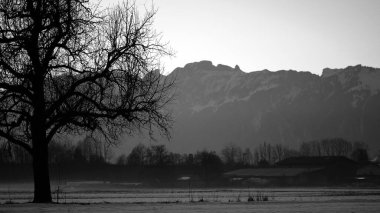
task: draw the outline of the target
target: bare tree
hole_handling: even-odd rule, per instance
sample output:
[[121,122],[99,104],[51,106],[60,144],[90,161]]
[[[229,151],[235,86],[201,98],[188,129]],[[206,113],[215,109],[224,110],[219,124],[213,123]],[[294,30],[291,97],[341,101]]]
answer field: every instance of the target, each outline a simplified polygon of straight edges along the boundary
[[281,144],[277,144],[273,146],[273,151],[274,161],[276,162],[280,161],[284,159],[286,155],[287,148],[285,147]]
[[265,161],[269,163],[273,163],[273,148],[271,144],[266,142],[265,142],[261,144],[260,144],[258,148],[259,149],[260,161]]
[[117,158],[116,164],[118,165],[122,165],[125,166],[127,163],[127,156],[125,154],[123,154],[121,155]]
[[322,146],[320,141],[314,140],[310,142],[308,143],[310,143],[312,156],[323,156]]
[[256,148],[254,149],[253,158],[253,163],[255,166],[259,166],[258,165],[260,161],[260,157],[258,148]]
[[302,143],[299,149],[301,155],[308,156],[346,156],[348,157],[351,153],[353,149],[353,144],[350,142],[342,138],[333,138],[329,139],[324,139],[320,141],[315,141],[317,140]]
[[243,165],[248,166],[249,166],[253,165],[254,161],[252,153],[250,149],[248,148],[246,148],[242,154],[242,161]]
[[313,153],[314,150],[312,148],[312,142],[302,142],[299,149],[301,155],[306,156],[311,156],[315,154],[316,153]]
[[154,71],[158,68],[160,56],[170,53],[152,28],[152,23],[156,10],[148,11],[144,17],[139,17],[134,4],[126,3],[111,10],[98,13],[87,0],[1,0],[0,5],[0,137],[23,148],[30,153],[33,159],[34,183],[34,202],[51,202],[51,196],[48,163],[48,144],[58,133],[81,133],[85,131],[98,132],[111,142],[123,133],[131,134],[137,130],[147,129],[150,135],[155,128],[167,135],[170,124],[170,114],[163,108],[170,100],[169,90],[172,86],[171,82]]
[[241,149],[241,148],[234,144],[231,143],[227,145],[221,150],[221,154],[225,163],[230,166],[233,166],[238,163],[242,163],[243,161],[243,153]]
[[138,145],[132,149],[131,153],[128,156],[126,160],[127,160],[127,164],[131,166],[143,166],[148,163],[147,160],[147,155],[148,149],[145,145],[141,144]]

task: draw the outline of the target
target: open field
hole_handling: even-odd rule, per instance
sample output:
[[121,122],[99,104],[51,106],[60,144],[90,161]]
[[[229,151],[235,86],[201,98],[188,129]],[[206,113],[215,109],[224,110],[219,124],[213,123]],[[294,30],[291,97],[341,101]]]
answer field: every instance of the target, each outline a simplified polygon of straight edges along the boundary
[[[103,212],[107,211],[116,212],[232,212],[236,213],[249,212],[366,212],[380,212],[380,188],[325,188],[321,187],[299,188],[203,188],[196,189],[191,188],[143,188],[124,183],[106,183],[93,181],[91,182],[73,182],[60,186],[60,191],[57,198],[57,194],[53,194],[54,202],[58,200],[59,204],[34,204],[28,203],[33,199],[32,184],[6,184],[0,185],[0,212]],[[248,202],[249,197],[253,198],[254,202]],[[53,185],[52,190],[58,187]],[[268,201],[263,201],[264,196]]]
[[380,202],[376,201],[361,201],[359,202],[353,200],[349,201],[312,202],[278,202],[256,203],[173,203],[166,204],[162,203],[150,203],[132,204],[124,203],[102,204],[90,204],[86,205],[80,204],[24,204],[0,205],[0,212],[22,212],[26,213],[31,212],[90,212],[94,213],[99,212],[111,212],[115,213],[122,212],[142,212],[171,213],[188,212],[192,213],[209,212],[228,213],[226,212],[243,213],[247,212],[264,213],[273,213],[280,212],[285,213],[290,212],[294,213],[299,212],[321,212],[325,213],[329,212],[356,213],[377,213],[380,209]]

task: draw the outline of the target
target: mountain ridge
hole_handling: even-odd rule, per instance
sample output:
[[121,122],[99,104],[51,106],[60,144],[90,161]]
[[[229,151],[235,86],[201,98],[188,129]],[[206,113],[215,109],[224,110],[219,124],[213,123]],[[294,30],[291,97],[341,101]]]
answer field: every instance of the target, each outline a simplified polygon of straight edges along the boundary
[[[326,68],[321,76],[310,72],[289,70],[272,71],[266,70],[250,72],[241,71],[238,66],[233,67],[221,65],[214,65],[211,61],[192,62],[182,67],[177,68],[171,73],[164,77],[176,80],[175,101],[169,105],[169,110],[173,112],[174,121],[170,142],[165,138],[156,137],[156,142],[166,144],[169,149],[176,152],[189,153],[205,149],[219,151],[225,146],[232,143],[242,147],[253,148],[264,142],[283,145],[296,148],[304,141],[316,140],[339,137],[352,141],[362,141],[368,143],[372,154],[380,150],[380,85],[380,69],[358,65],[337,69]],[[123,146],[127,152],[138,143],[151,140],[143,136],[128,139],[128,143]]]
[[247,147],[253,147],[265,141],[273,143],[280,143],[291,146],[296,146],[303,141],[333,137],[341,137],[351,140],[359,140],[369,143],[374,150],[380,148],[376,141],[380,140],[380,132],[376,125],[380,127],[380,117],[376,110],[380,103],[380,69],[359,65],[338,69],[325,68],[321,76],[306,71],[282,70],[273,72],[268,70],[249,72],[223,65],[215,65],[210,61],[202,61],[188,64],[181,68],[176,68],[168,77],[176,77],[177,87],[176,100],[172,109],[176,120],[172,131],[173,139],[169,145],[177,151],[201,149],[205,148],[218,150],[226,144],[231,143]]

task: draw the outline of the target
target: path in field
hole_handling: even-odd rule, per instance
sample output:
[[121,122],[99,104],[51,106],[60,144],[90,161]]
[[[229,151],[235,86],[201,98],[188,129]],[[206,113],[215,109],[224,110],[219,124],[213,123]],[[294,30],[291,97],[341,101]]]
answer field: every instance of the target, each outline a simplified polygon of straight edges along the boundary
[[246,213],[250,212],[261,213],[274,213],[278,212],[285,213],[309,212],[318,213],[338,212],[347,213],[376,213],[380,212],[380,203],[373,201],[360,201],[350,200],[352,201],[328,202],[288,202],[290,203],[280,202],[252,203],[185,203],[167,204],[159,203],[127,204],[123,203],[107,204],[24,204],[0,205],[0,212],[21,212],[25,213],[34,212],[87,212],[93,213],[104,212],[122,213],[127,212],[140,213],[138,212],[173,213],[199,213],[203,212],[234,213]]

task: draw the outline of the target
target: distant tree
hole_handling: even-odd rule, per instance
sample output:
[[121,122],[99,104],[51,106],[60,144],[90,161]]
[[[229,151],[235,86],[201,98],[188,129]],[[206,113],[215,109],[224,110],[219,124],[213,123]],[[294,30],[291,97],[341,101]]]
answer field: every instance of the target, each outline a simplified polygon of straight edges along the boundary
[[323,155],[322,152],[321,142],[319,141],[313,140],[315,141],[310,141],[309,144],[310,142],[311,152],[311,156],[321,156]]
[[270,164],[274,163],[274,151],[273,146],[269,143],[265,142],[259,145],[259,146],[255,148],[255,153],[257,153],[257,156],[258,158],[256,162],[258,163],[262,161],[264,161]]
[[332,150],[333,152],[332,147],[330,141],[328,139],[324,139],[320,142],[321,146],[322,152],[324,156],[331,156],[333,155]]
[[0,142],[0,164],[10,164],[12,161],[13,152],[12,154],[11,144],[10,143]]
[[242,153],[243,155],[241,148],[234,144],[228,144],[230,145],[226,145],[221,151],[222,157],[225,163],[230,166],[234,166],[235,164],[242,163],[243,158]]
[[259,152],[257,148],[254,149],[253,158],[253,164],[257,166],[260,160],[260,157]]
[[257,166],[260,167],[266,167],[270,166],[270,164],[266,159],[262,159],[258,162]]
[[116,164],[119,165],[126,165],[127,163],[127,156],[124,154],[120,155],[117,159]]
[[299,151],[302,156],[312,156],[316,154],[314,153],[313,152],[313,148],[312,150],[311,143],[309,142],[302,142],[300,146]]
[[287,152],[287,148],[285,147],[281,144],[277,144],[273,146],[273,156],[274,162],[277,162],[283,160],[285,157]]
[[137,146],[133,148],[130,154],[128,155],[127,160],[127,165],[134,166],[143,166],[150,161],[146,158],[148,158],[147,154],[148,155],[147,151],[148,151],[146,146],[142,144],[138,144]]
[[190,166],[194,165],[194,155],[192,154],[184,154],[183,156],[184,160],[184,164],[188,166]]
[[330,140],[331,142],[333,153],[333,155],[338,156],[349,156],[352,151],[352,143],[342,138],[334,138]]
[[105,142],[106,141],[101,141],[101,145],[102,145],[101,149],[102,151],[102,155],[105,161],[105,162],[109,163],[113,156],[113,150],[112,152],[111,145],[113,144],[109,143]]
[[[300,152],[296,150],[291,149],[281,144],[277,144],[273,145],[269,143],[265,142],[261,144],[258,145],[260,146],[255,147],[252,158],[253,160],[253,164],[260,167],[265,167],[273,164],[286,158],[292,157],[301,155],[300,154]],[[310,153],[310,144],[308,143],[302,143],[300,147],[301,152],[304,156],[305,155]]]
[[361,163],[367,163],[369,159],[368,160],[368,155],[367,150],[358,148],[359,149],[357,149],[353,151],[351,156],[354,161]]
[[214,152],[212,151],[207,151],[205,150],[201,152],[197,152],[194,157],[195,165],[196,165],[201,168],[201,173],[199,174],[203,180],[205,180],[207,184],[210,180],[217,178],[220,175],[223,170],[223,163],[219,156]]
[[15,145],[11,143],[1,142],[0,143],[0,160],[2,163],[13,164],[29,164],[32,162],[29,153],[21,147]]
[[161,167],[169,164],[169,153],[165,145],[154,145],[149,148],[151,151],[151,159],[152,165]]
[[78,147],[75,147],[73,155],[74,162],[76,162],[78,164],[85,163],[87,162],[84,155],[83,155],[81,150],[80,147],[76,146]]
[[352,151],[352,147],[353,147],[352,143],[341,138],[328,138],[320,141],[315,141],[303,142],[301,145],[299,150],[301,155],[306,156],[349,156]]
[[354,148],[352,153],[351,156],[352,159],[360,163],[367,163],[369,161],[368,154],[368,145],[366,143],[362,142],[354,142],[353,145]]
[[74,161],[74,152],[75,148],[73,145],[66,141],[67,142],[62,142],[52,141],[49,146],[49,154],[50,152],[49,158],[49,162],[52,164],[61,164],[74,163],[72,162],[79,163]]
[[249,166],[253,165],[254,162],[253,155],[250,149],[248,148],[246,148],[243,153],[242,156],[242,162],[244,166]]
[[180,154],[176,153],[174,153],[170,152],[168,155],[167,160],[167,164],[170,166],[174,166],[183,165],[183,164],[185,161]]
[[83,139],[83,140],[78,142],[77,147],[80,151],[86,162],[91,163],[105,163],[105,158],[104,154],[106,152],[102,149],[105,147],[101,144],[105,143],[101,141],[89,136],[88,136]]
[[170,125],[170,115],[164,108],[171,98],[169,94],[172,87],[172,82],[156,73],[160,56],[170,53],[152,28],[152,23],[155,11],[148,11],[145,17],[139,17],[134,5],[128,2],[111,10],[100,13],[91,7],[88,0],[5,0],[0,2],[0,137],[26,150],[33,157],[34,185],[34,202],[52,202],[51,196],[48,160],[48,145],[57,133],[82,133],[86,131],[97,132],[109,141],[113,141],[123,133],[131,134],[137,130],[147,129],[150,135],[155,128],[167,135]]
[[3,142],[0,142],[0,166],[1,164],[5,164],[9,163],[10,156],[8,155],[10,155],[9,151],[8,144]]
[[173,153],[168,151],[165,145],[153,145],[148,147],[142,144],[138,144],[137,146],[133,148],[131,152],[127,158],[127,165],[132,166],[138,167],[147,166],[161,167],[178,165],[182,164],[186,162],[186,157],[182,156],[177,153]]
[[285,153],[284,155],[284,159],[292,157],[300,156],[301,155],[299,151],[292,149],[286,148],[284,152]]

